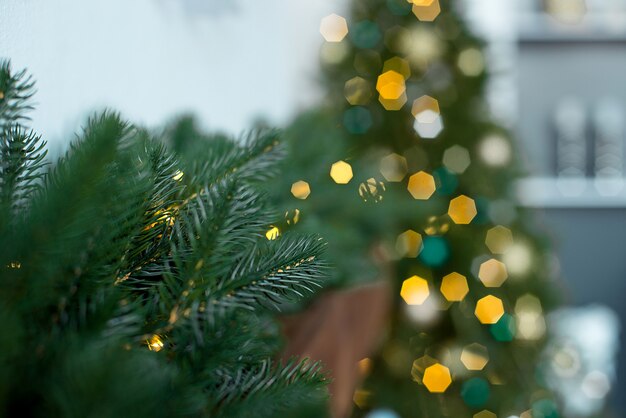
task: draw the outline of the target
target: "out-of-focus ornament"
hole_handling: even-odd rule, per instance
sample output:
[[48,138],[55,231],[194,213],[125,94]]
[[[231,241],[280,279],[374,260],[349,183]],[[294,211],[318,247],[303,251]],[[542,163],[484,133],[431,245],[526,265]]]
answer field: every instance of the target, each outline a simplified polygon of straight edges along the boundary
[[449,205],[448,214],[453,221],[457,224],[469,224],[474,218],[477,214],[476,206],[474,200],[464,195],[461,195],[451,200]]
[[347,184],[353,177],[353,173],[352,168],[350,164],[344,161],[338,161],[333,163],[330,170],[330,177],[338,184]]
[[409,305],[419,305],[423,304],[430,294],[428,284],[426,280],[418,276],[414,275],[403,282],[401,289],[400,294],[404,301]]
[[505,264],[495,259],[489,259],[481,264],[479,269],[478,276],[482,283],[487,287],[500,287],[508,277],[507,270]]
[[473,408],[479,408],[484,406],[490,398],[490,390],[489,383],[485,379],[476,377],[468,380],[464,382],[461,388],[461,396],[465,404]]
[[476,48],[468,48],[460,52],[457,61],[457,65],[463,74],[470,77],[474,77],[480,75],[484,71],[485,67],[484,57],[482,52]]
[[511,230],[503,226],[495,226],[487,231],[485,242],[486,245],[493,254],[504,254],[512,246],[513,242],[513,236]]
[[385,190],[385,186],[383,182],[378,181],[374,178],[371,178],[360,184],[358,189],[360,197],[366,202],[372,202],[376,203],[381,201],[383,198],[383,194]]
[[516,322],[513,316],[505,313],[495,324],[491,325],[490,330],[491,333],[494,338],[495,339],[500,342],[508,342],[512,341],[515,337],[516,333]]
[[382,158],[380,162],[380,171],[383,176],[387,181],[392,182],[399,182],[403,180],[407,173],[407,162],[406,158],[397,154],[393,153]]
[[272,226],[266,233],[265,235],[268,241],[269,240],[274,240],[278,238],[279,235],[280,237],[280,231],[278,227],[274,226]]
[[424,372],[423,383],[426,388],[432,393],[441,393],[445,392],[452,382],[452,379],[448,368],[440,364],[436,364],[427,368]]
[[343,122],[346,129],[349,133],[354,134],[364,134],[371,128],[372,124],[372,118],[369,110],[363,107],[359,106],[355,106],[348,109],[344,112]]
[[344,86],[344,94],[348,102],[352,105],[366,105],[371,100],[372,94],[371,88],[368,81],[361,77],[357,76],[347,81]]
[[469,289],[466,277],[456,272],[453,272],[443,277],[440,289],[444,297],[450,302],[459,302],[463,300],[469,291]]
[[496,134],[492,134],[482,139],[478,146],[478,153],[480,157],[487,165],[495,167],[501,167],[506,165],[510,162],[512,153],[510,143],[503,136]]
[[293,183],[291,187],[291,192],[293,196],[297,198],[302,200],[307,199],[311,192],[309,184],[306,181],[300,180]]
[[434,0],[427,5],[422,5],[417,3],[425,3],[425,0],[417,0],[413,2],[412,13],[421,21],[430,22],[434,21],[441,12],[439,0]]
[[470,158],[469,151],[463,147],[458,145],[454,145],[446,150],[443,155],[443,163],[446,168],[452,172],[458,174],[463,174],[470,164]]
[[479,320],[483,324],[493,324],[497,323],[500,318],[504,315],[504,308],[502,300],[492,295],[488,295],[478,300],[476,306],[475,311],[475,315]]
[[320,25],[320,32],[324,38],[328,42],[341,42],[345,38],[348,33],[348,27],[347,22],[345,18],[336,14],[332,14],[322,18]]
[[398,254],[402,257],[408,257],[413,258],[417,257],[422,248],[422,236],[418,233],[412,230],[408,230],[397,236],[396,242],[396,250]]
[[434,193],[436,189],[435,181],[433,176],[423,171],[421,171],[410,176],[407,188],[409,192],[413,197],[414,199],[423,200],[428,200]]
[[439,236],[430,236],[423,238],[423,247],[421,252],[419,258],[424,264],[430,267],[440,267],[449,257],[449,247],[445,239]]
[[473,343],[466,346],[464,348],[461,355],[461,361],[466,368],[471,371],[476,371],[483,370],[487,364],[489,360],[488,352],[486,347],[477,343]]

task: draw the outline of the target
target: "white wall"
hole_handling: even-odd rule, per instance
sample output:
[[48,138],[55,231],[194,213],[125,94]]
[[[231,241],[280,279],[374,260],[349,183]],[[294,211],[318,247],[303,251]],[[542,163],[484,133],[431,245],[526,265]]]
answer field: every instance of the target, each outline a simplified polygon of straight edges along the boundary
[[277,124],[285,123],[297,110],[315,101],[319,94],[315,81],[319,49],[322,39],[318,31],[320,18],[332,12],[341,11],[344,0],[318,0],[306,2],[282,0],[0,0],[0,57],[11,57],[14,68],[27,67],[37,80],[38,91],[32,124],[57,150],[67,143],[89,112],[107,107],[119,110],[130,120],[157,127],[174,115],[188,111],[198,114],[207,127],[237,134],[246,128],[258,116],[263,116]]

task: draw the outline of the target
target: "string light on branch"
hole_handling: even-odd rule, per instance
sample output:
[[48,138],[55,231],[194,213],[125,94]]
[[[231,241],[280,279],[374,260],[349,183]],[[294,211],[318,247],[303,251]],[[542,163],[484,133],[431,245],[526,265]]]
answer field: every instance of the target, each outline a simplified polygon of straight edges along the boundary
[[146,341],[147,344],[150,351],[154,351],[157,352],[164,348],[164,344],[160,336],[156,334],[154,334],[150,339]]
[[348,33],[348,28],[346,19],[336,14],[332,14],[322,18],[320,25],[320,32],[324,38],[328,42],[341,42],[345,38]]

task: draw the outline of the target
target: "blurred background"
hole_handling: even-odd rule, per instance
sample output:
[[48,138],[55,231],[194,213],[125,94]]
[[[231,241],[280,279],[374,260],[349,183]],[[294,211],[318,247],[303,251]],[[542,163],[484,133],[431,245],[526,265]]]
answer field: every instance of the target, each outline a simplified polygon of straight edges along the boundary
[[[523,205],[536,208],[555,241],[558,258],[553,261],[566,282],[569,309],[552,317],[556,332],[577,337],[586,348],[582,359],[564,355],[563,362],[591,364],[615,381],[609,402],[621,417],[626,411],[626,370],[626,342],[619,326],[626,318],[626,257],[626,189],[624,185],[624,144],[626,132],[626,0],[465,0],[458,4],[471,27],[488,42],[487,63],[491,73],[488,96],[494,118],[514,131],[525,155],[527,177],[516,185]],[[317,0],[313,2],[230,0],[116,0],[81,2],[66,0],[3,0],[0,4],[0,56],[11,57],[15,68],[28,67],[37,81],[38,93],[32,126],[48,140],[54,154],[65,148],[90,110],[110,107],[122,111],[128,118],[153,127],[184,112],[195,112],[206,128],[237,134],[259,118],[284,126],[297,112],[321,101],[322,91],[317,82],[319,50],[323,40],[319,32],[320,19],[331,13],[340,13],[348,6],[345,0]],[[563,376],[562,394],[581,415],[594,403],[581,403],[577,390],[567,386],[567,376]],[[607,391],[587,397],[599,403],[613,383],[607,382]]]

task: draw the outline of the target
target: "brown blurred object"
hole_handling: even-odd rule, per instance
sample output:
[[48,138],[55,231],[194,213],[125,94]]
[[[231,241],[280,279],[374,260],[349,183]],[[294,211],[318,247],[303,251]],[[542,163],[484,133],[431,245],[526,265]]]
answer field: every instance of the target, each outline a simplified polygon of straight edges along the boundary
[[322,296],[303,313],[283,318],[284,332],[288,341],[284,357],[297,356],[322,361],[332,380],[329,389],[331,397],[331,411],[334,418],[341,418],[349,416],[352,409],[352,399],[360,378],[358,362],[370,355],[380,341],[384,327],[387,322],[391,301],[390,285],[385,281],[374,284],[339,292],[331,292]]

